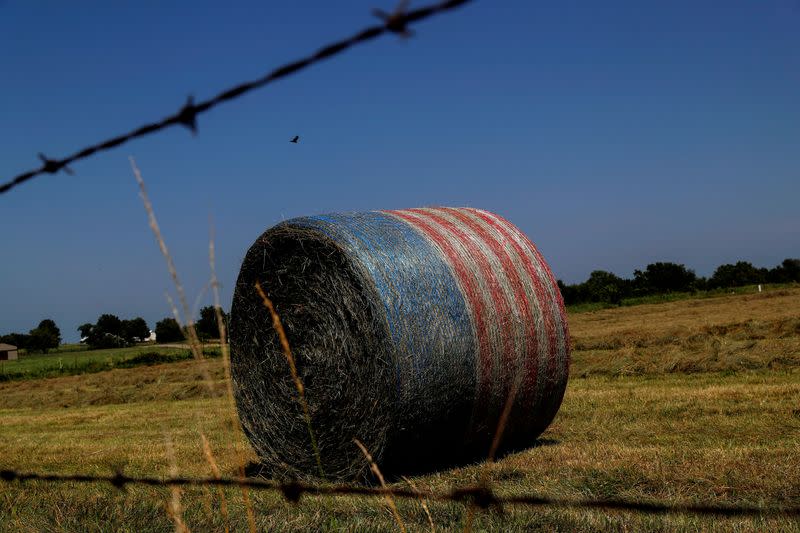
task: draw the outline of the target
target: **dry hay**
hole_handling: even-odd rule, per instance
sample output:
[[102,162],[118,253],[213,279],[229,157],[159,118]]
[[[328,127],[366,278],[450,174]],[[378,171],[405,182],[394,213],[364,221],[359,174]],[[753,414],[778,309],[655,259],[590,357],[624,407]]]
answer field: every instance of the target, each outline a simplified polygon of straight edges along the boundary
[[326,479],[362,479],[369,467],[353,439],[362,441],[386,473],[397,474],[434,469],[486,456],[507,399],[516,390],[502,441],[502,449],[530,446],[556,415],[566,387],[569,362],[569,341],[563,303],[551,272],[532,243],[514,226],[495,214],[475,209],[434,208],[303,217],[286,221],[266,231],[249,249],[238,277],[231,313],[231,351],[234,388],[243,427],[269,474],[279,477],[319,476],[315,451],[297,391],[269,313],[254,286],[258,281],[274,305],[284,326],[305,391],[311,423]]

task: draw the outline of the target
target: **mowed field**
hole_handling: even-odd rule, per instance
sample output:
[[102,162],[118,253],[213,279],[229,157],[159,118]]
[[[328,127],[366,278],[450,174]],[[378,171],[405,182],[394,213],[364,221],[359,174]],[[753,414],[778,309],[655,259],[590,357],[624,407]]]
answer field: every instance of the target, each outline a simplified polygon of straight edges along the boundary
[[[678,503],[744,504],[770,507],[800,505],[800,288],[752,294],[638,306],[569,315],[574,350],[571,378],[559,415],[534,448],[506,456],[490,467],[489,478],[500,495],[526,493],[569,498],[611,498]],[[202,444],[205,438],[222,475],[237,475],[239,463],[256,460],[245,438],[235,431],[220,358],[207,360],[216,389],[211,393],[194,361],[116,369],[88,374],[0,383],[0,467],[30,471],[108,474],[121,467],[129,475],[212,475],[213,469]],[[131,486],[122,491],[102,484],[0,483],[0,531],[173,531],[174,496],[169,489]],[[472,530],[513,531],[800,531],[800,521],[786,518],[719,518],[679,514],[657,515],[592,510],[507,507],[503,511],[477,512]],[[383,499],[303,497],[298,504],[288,504],[277,494],[251,491],[247,496],[259,530],[280,531],[326,530],[397,531],[397,524]],[[241,490],[190,489],[180,492],[180,518],[191,531],[247,531],[247,508]],[[477,482],[487,465],[477,464],[411,479],[415,486],[437,490]],[[462,531],[466,514],[463,504],[427,502],[437,531]],[[399,514],[408,530],[430,530],[427,515],[418,501],[398,501]]]

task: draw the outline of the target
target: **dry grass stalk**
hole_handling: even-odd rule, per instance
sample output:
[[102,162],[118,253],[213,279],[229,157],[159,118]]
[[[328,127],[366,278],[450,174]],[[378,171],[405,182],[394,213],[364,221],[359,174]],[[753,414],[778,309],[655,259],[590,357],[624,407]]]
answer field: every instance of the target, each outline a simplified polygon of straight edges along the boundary
[[200,305],[203,298],[211,287],[211,281],[207,282],[201,289],[198,294],[195,298],[192,308],[192,316],[198,316],[200,309]]
[[499,419],[498,423],[487,458],[487,466],[491,466],[495,459],[503,435],[517,394],[522,381],[523,375],[520,367],[518,368],[514,381],[510,390]]
[[[209,246],[209,263],[211,275],[211,279],[209,284],[212,289],[214,301],[214,308],[219,334],[227,394],[232,423],[231,427],[235,429],[235,434],[240,435],[242,431],[236,408],[232,382],[229,346],[227,340],[227,332],[222,313],[219,294],[219,285],[215,265],[215,245],[213,227],[210,223]],[[241,491],[247,514],[249,528],[251,533],[256,533],[255,515],[247,487],[242,486]],[[241,449],[238,448],[239,475],[245,478],[245,459]]]
[[[385,480],[378,466],[374,461],[372,456],[367,449],[357,438],[352,439],[362,452],[370,465],[370,468],[379,481],[382,488],[386,489],[387,487]],[[403,521],[400,515],[394,500],[391,494],[387,492],[385,498],[390,509],[397,523],[400,530],[404,533],[406,533],[406,529]]]
[[303,383],[298,374],[294,358],[286,335],[279,316],[276,311],[272,302],[267,296],[263,290],[260,283],[256,280],[255,287],[257,292],[261,298],[264,305],[268,310],[272,318],[273,326],[279,337],[283,352],[287,360],[294,383],[298,393],[298,399],[302,407],[309,434],[320,476],[324,479],[325,477],[323,469],[319,450],[312,427],[310,414],[307,402],[305,396]]
[[277,333],[284,353],[290,368],[290,371],[299,395],[304,398],[304,387],[298,374],[294,358],[291,351],[285,331],[278,315],[271,300],[266,295],[260,283],[256,281],[255,287],[265,306],[269,311],[273,322],[273,326]]
[[241,429],[239,418],[236,414],[236,408],[232,382],[229,345],[227,339],[227,332],[220,302],[219,289],[219,282],[216,274],[215,261],[215,247],[213,230],[213,226],[210,231],[209,246],[209,262],[211,274],[211,278],[210,285],[212,289],[215,313],[220,337],[220,343],[226,386],[233,419],[234,427]]
[[[221,478],[221,474],[208,441],[205,435],[201,433],[202,442],[204,455],[208,463],[215,478]],[[225,533],[229,533],[229,517],[227,501],[225,494],[221,487],[217,487],[217,491],[220,501],[220,509],[224,522],[224,529]]]
[[[141,198],[148,216],[148,223],[158,243],[161,252],[165,259],[171,277],[175,286],[182,309],[185,317],[186,329],[191,350],[195,358],[202,362],[202,369],[207,379],[207,385],[213,393],[213,384],[208,373],[207,367],[204,363],[204,358],[201,345],[197,334],[183,287],[178,276],[177,271],[162,234],[152,205],[147,194],[145,184],[140,171],[133,157],[129,158],[134,175],[139,186]],[[177,308],[173,308],[178,322],[182,322],[177,318]]]
[[419,497],[420,503],[426,515],[432,532],[436,531],[434,523],[426,499],[416,486],[411,479],[403,475],[402,478],[411,488]]
[[[148,215],[148,221],[167,264],[168,269],[176,289],[186,319],[185,323],[191,350],[200,367],[200,369],[210,393],[215,394],[215,387],[202,352],[202,347],[194,325],[192,312],[189,306],[175,266],[159,227],[153,207],[148,196],[143,178],[134,158],[130,156],[130,161],[134,175],[140,188],[140,194],[146,211]],[[221,348],[224,358],[227,363],[226,379],[230,398],[233,399],[229,368],[229,360],[219,304],[218,286],[216,278],[213,250],[213,236],[210,246],[212,278],[210,285],[214,286],[215,298],[215,306],[218,323],[221,328]],[[243,498],[247,512],[249,528],[251,533],[255,533],[256,529],[254,512],[246,486],[242,488]],[[165,293],[177,322],[183,327],[178,309],[170,295]],[[244,459],[240,454],[240,475],[244,478]],[[239,427],[234,404],[232,402],[232,416],[235,420],[235,427]],[[226,530],[227,528],[227,504],[222,496],[225,508]],[[207,284],[202,293],[207,290]]]
[[[496,428],[490,448],[479,478],[479,485],[484,486],[488,486],[489,482],[489,474],[496,457],[497,451],[507,424],[510,413],[523,378],[522,365],[519,364],[516,371],[514,381],[507,397]],[[471,533],[476,507],[474,501],[467,506],[464,528],[464,533]]]
[[[183,520],[182,516],[181,493],[181,489],[176,486],[170,486],[171,497],[166,508],[167,514],[173,522],[175,527],[175,533],[190,533],[190,530]],[[169,473],[171,477],[177,477],[179,473],[175,456],[173,444],[166,430],[164,434],[166,455],[169,463]]]

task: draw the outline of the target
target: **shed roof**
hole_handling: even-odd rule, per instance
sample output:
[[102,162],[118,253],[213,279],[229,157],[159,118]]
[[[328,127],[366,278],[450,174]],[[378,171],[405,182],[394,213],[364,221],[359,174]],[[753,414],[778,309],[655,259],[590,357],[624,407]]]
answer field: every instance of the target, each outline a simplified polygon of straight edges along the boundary
[[0,351],[4,351],[17,350],[17,347],[9,344],[1,343],[0,344]]

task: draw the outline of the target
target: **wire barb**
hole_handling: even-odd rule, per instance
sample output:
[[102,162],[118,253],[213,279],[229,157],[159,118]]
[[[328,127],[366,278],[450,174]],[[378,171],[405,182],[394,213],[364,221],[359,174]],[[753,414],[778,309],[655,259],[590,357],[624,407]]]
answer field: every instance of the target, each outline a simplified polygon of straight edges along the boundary
[[191,131],[193,135],[197,135],[197,109],[194,103],[194,98],[190,95],[187,99],[187,101],[183,108],[175,116],[175,121],[180,124],[186,127]]
[[115,474],[109,481],[114,487],[121,491],[125,491],[125,484],[127,483],[127,479],[123,472],[122,468],[115,470]]
[[487,485],[479,485],[474,487],[470,487],[462,490],[458,489],[453,491],[453,495],[455,499],[459,499],[468,500],[478,507],[484,510],[494,507],[502,513],[502,506],[500,501],[491,488]]
[[68,166],[67,168],[66,162],[58,160],[53,160],[46,157],[42,152],[37,155],[43,164],[41,168],[41,173],[55,174],[63,169],[66,173],[70,175],[74,175],[74,173]]
[[281,491],[284,497],[288,502],[293,503],[298,503],[302,495],[303,490],[301,485],[295,480],[293,480],[286,483],[282,484]]
[[387,30],[391,32],[399,35],[404,38],[409,38],[414,34],[407,27],[408,21],[406,11],[410,0],[400,0],[395,10],[391,13],[387,13],[380,9],[376,8],[372,10],[373,15],[383,20]]
[[197,115],[207,112],[219,104],[238,98],[247,93],[341,53],[353,46],[372,40],[388,32],[407,37],[411,35],[408,25],[423,20],[436,14],[457,8],[472,0],[445,0],[435,4],[409,11],[406,10],[408,0],[402,0],[393,13],[387,13],[378,9],[373,10],[373,14],[383,20],[384,24],[369,27],[351,36],[324,46],[306,57],[283,65],[254,80],[244,82],[223,91],[209,99],[196,103],[191,95],[178,112],[159,121],[148,123],[126,133],[86,147],[62,159],[50,159],[40,154],[43,165],[39,168],[22,173],[0,185],[0,195],[33,178],[45,174],[54,174],[63,169],[66,173],[73,174],[67,165],[119,146],[131,140],[149,135],[175,124],[184,125],[195,135],[197,131]]

